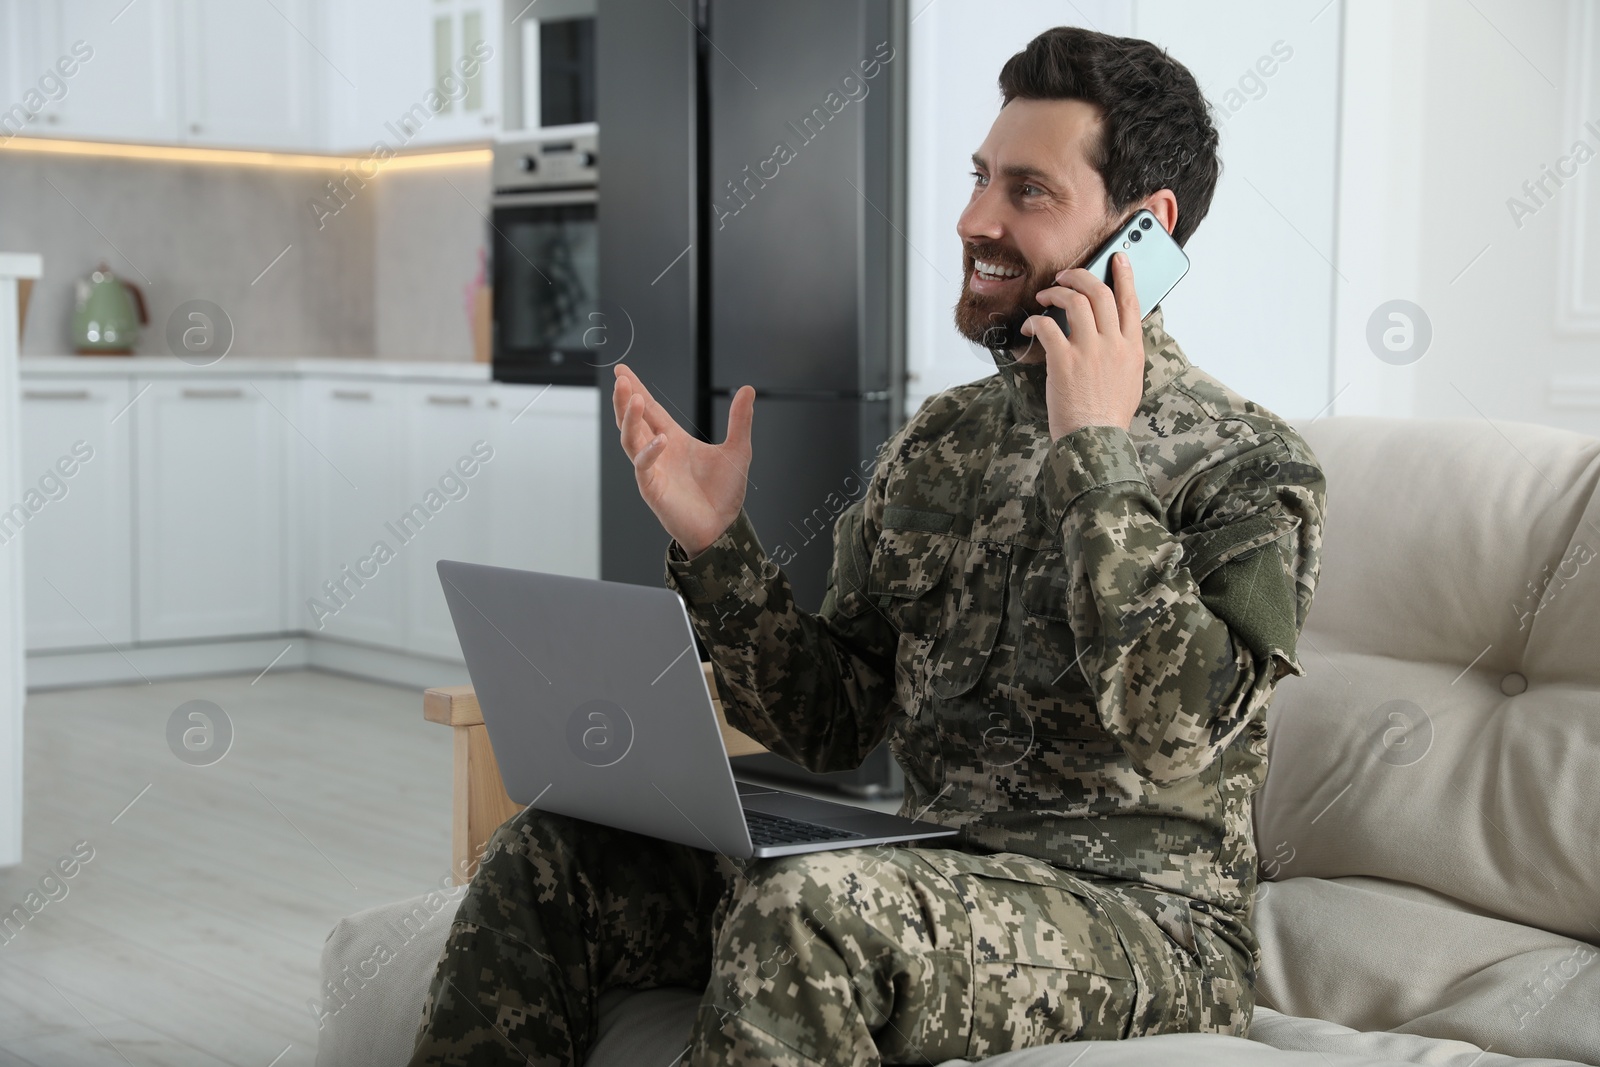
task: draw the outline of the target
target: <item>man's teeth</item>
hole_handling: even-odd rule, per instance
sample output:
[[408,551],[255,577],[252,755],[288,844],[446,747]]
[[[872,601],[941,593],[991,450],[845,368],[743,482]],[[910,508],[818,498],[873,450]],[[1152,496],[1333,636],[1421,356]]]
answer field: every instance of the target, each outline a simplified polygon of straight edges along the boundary
[[1004,278],[1019,276],[1023,273],[1020,269],[1006,267],[980,260],[974,260],[975,270],[987,280],[998,280]]

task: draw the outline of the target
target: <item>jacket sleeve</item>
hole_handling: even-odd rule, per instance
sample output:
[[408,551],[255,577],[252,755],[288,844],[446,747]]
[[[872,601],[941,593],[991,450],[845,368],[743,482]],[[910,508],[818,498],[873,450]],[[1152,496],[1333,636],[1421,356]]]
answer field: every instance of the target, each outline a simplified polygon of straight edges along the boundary
[[834,554],[821,611],[809,614],[796,606],[788,579],[764,551],[744,510],[718,539],[690,560],[674,539],[667,549],[666,583],[685,599],[693,626],[707,649],[727,719],[773,752],[818,772],[855,769],[884,738],[894,705],[896,633],[866,594],[867,571],[881,524],[885,448],[865,493],[841,511],[834,527]]
[[1061,533],[1077,662],[1096,701],[1098,717],[1144,777],[1162,785],[1201,773],[1254,717],[1263,715],[1278,680],[1286,673],[1305,675],[1295,650],[1318,577],[1325,498],[1323,474],[1305,443],[1277,432],[1231,434],[1227,457],[1193,477],[1180,491],[1180,515],[1167,520],[1129,433],[1118,426],[1086,426],[1053,442],[1037,487],[1047,522]]

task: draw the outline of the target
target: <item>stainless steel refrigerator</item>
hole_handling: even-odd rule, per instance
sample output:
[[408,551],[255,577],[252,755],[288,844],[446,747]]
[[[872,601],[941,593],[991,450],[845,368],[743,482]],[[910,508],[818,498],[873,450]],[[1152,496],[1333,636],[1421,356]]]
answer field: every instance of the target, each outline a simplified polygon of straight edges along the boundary
[[[802,609],[819,609],[832,556],[833,520],[864,488],[878,447],[904,418],[904,163],[907,12],[904,0],[816,0],[784,4],[742,0],[600,0],[598,11],[599,289],[608,332],[608,360],[621,355],[681,423],[708,440],[723,440],[730,397],[744,384],[756,388],[752,466],[745,506],[769,555],[783,567]],[[602,578],[660,585],[667,537],[642,500],[610,415],[611,371],[602,367]],[[898,769],[882,747],[858,773],[827,777],[860,793],[896,789]]]

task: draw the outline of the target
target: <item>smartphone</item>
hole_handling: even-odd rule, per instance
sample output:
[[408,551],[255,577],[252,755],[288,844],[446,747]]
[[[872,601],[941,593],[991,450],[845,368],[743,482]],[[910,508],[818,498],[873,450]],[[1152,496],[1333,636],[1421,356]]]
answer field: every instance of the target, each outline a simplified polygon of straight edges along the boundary
[[[1111,258],[1118,250],[1127,253],[1132,268],[1141,316],[1146,317],[1155,309],[1189,269],[1190,260],[1148,209],[1141,209],[1124,222],[1090,258],[1084,267],[1111,286]],[[1043,312],[1060,326],[1064,334],[1070,334],[1066,313],[1062,308],[1050,306]]]

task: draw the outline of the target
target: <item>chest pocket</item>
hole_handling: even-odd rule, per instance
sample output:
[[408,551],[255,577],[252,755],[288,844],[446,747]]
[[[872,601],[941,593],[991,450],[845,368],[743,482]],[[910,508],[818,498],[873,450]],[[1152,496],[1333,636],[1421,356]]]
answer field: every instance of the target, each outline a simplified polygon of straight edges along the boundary
[[929,529],[900,528],[886,525],[881,532],[873,553],[867,585],[868,596],[879,610],[883,611],[900,634],[918,637],[933,636],[939,631],[943,605],[933,591],[943,583],[950,558],[958,541],[954,535]]
[[971,690],[983,673],[1003,619],[1010,545],[970,541],[948,532],[953,516],[888,508],[885,513],[885,524],[874,550],[867,590],[877,608],[885,613],[902,637],[902,651],[914,651],[922,662],[904,664],[916,679],[918,688],[946,700]]

